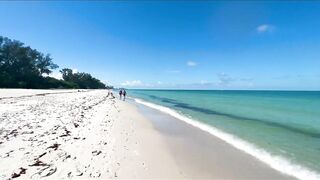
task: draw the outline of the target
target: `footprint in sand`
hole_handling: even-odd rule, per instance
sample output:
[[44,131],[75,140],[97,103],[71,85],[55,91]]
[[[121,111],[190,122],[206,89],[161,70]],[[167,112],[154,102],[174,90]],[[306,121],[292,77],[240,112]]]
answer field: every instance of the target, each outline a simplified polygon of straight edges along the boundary
[[53,167],[52,165],[48,165],[48,166],[42,169],[38,172],[32,175],[31,178],[34,178],[34,176],[38,176],[37,175],[41,177],[46,177],[50,176],[56,172],[57,171],[57,167]]
[[11,153],[15,151],[11,150],[9,152],[5,153],[7,155],[1,158],[6,158],[10,156]]
[[142,165],[145,170],[149,169],[148,168],[147,165],[143,162],[142,161]]
[[91,173],[90,172],[90,177],[95,178],[97,178],[101,176],[101,175],[100,171],[95,171]]

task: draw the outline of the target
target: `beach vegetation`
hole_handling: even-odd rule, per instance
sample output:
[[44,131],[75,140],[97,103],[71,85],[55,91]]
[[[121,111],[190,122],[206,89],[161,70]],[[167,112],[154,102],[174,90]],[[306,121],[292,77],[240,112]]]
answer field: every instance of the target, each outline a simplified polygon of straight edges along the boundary
[[106,88],[105,84],[100,81],[100,80],[93,77],[88,73],[80,72],[73,72],[72,69],[65,68],[60,71],[62,74],[63,80],[68,83],[74,84],[78,86],[78,88],[83,89],[93,89]]
[[35,88],[39,89],[56,88],[72,88],[91,89],[112,88],[112,86],[107,86],[98,79],[91,76],[91,74],[82,72],[73,73],[71,69],[65,68],[60,71],[63,76],[62,80],[57,79],[49,76],[53,70],[58,68],[59,66],[53,62],[51,55],[42,53],[37,50],[30,47],[21,42],[16,40],[12,40],[6,37],[0,36],[0,88]]

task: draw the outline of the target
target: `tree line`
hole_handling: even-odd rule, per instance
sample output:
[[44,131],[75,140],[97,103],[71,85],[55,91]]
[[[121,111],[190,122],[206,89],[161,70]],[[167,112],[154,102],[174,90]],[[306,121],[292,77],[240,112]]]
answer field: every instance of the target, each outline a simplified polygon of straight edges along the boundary
[[12,40],[6,37],[0,36],[0,88],[33,88],[40,89],[55,88],[70,88],[93,89],[112,88],[112,86],[107,86],[98,79],[93,77],[89,73],[79,72],[74,73],[71,69],[65,68],[60,71],[62,74],[62,80],[47,76],[53,72],[51,71],[60,67],[52,61],[50,54],[44,54],[28,46],[26,46],[21,42],[16,40]]

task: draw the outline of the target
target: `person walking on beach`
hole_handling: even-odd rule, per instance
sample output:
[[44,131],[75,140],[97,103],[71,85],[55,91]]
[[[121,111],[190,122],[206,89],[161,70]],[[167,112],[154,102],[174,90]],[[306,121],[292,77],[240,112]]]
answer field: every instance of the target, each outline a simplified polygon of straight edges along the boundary
[[122,93],[122,89],[121,88],[119,92],[120,100],[121,100],[123,92]]
[[126,92],[124,89],[122,93],[123,95],[123,102],[124,100],[125,102]]

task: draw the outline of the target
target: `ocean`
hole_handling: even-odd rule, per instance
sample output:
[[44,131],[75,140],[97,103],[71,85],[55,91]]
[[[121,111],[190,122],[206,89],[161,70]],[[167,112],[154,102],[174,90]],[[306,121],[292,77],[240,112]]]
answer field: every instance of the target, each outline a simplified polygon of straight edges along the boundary
[[253,156],[266,163],[275,169],[294,176],[300,179],[320,179],[320,91],[232,91],[210,90],[129,90],[127,94],[137,102],[171,115],[216,136],[237,148]]

